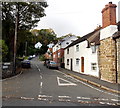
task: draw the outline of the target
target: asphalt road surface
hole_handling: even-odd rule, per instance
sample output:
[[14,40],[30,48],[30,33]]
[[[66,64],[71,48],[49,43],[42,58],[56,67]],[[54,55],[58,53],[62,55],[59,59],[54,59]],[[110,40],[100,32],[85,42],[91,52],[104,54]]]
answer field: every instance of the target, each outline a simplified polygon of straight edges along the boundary
[[8,79],[2,81],[2,105],[5,106],[107,106],[111,105],[116,106],[118,105],[120,101],[120,97],[116,94],[111,93],[101,90],[83,82],[71,77],[71,76],[66,75],[59,70],[53,69],[49,69],[44,66],[43,67],[43,62],[39,61],[38,58],[35,58],[31,60],[32,66],[30,69],[23,69],[21,74],[12,78]]

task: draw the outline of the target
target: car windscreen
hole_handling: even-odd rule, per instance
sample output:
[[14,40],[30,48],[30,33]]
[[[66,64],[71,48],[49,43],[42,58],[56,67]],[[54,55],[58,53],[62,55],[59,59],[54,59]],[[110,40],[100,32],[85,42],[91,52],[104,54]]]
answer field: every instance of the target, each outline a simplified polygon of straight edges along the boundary
[[57,64],[54,62],[50,62],[50,64]]

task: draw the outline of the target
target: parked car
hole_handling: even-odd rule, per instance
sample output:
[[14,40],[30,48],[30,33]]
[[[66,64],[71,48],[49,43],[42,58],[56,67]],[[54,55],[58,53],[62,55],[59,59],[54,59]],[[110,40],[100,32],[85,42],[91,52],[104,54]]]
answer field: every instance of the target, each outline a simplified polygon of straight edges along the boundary
[[29,60],[25,60],[21,62],[22,68],[31,68],[31,64]]
[[31,56],[34,58],[37,56],[35,55]]
[[45,59],[44,64],[45,67],[47,63],[48,63],[49,59]]
[[28,58],[28,60],[31,60],[33,57],[31,54]]
[[58,63],[57,63],[53,61],[48,61],[48,63],[46,65],[47,68],[54,68],[59,69]]

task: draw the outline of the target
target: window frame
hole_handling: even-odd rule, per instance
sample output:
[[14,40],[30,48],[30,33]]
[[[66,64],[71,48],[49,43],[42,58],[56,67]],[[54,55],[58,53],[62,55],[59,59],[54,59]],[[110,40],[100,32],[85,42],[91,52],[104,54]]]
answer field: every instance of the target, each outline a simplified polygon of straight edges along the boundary
[[76,58],[76,65],[79,65],[80,61],[79,63],[80,59],[78,58]]
[[69,47],[67,50],[67,54],[69,54]]
[[69,65],[69,59],[67,59],[67,65]]
[[79,52],[79,45],[76,45],[76,52]]
[[96,71],[97,69],[97,63],[91,63],[91,69],[92,71]]

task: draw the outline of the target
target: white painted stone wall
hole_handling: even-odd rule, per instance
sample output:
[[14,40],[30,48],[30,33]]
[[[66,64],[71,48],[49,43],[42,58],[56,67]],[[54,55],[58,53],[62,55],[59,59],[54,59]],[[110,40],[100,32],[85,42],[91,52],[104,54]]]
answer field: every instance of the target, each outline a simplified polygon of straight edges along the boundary
[[100,40],[102,40],[106,38],[111,37],[116,31],[117,33],[118,28],[117,30],[117,25],[111,25],[106,27],[102,29],[101,28],[100,35]]

